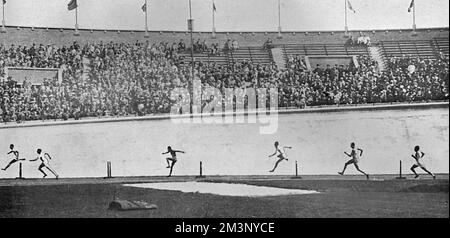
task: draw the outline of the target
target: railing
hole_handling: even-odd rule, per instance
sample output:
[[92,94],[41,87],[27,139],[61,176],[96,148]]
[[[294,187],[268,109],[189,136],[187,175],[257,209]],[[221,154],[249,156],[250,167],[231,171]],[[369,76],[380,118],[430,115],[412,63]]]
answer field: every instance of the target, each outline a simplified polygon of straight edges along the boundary
[[[26,126],[28,122],[33,124],[31,125],[39,125],[40,123],[53,122],[57,123],[60,122],[84,122],[82,121],[96,122],[96,120],[116,120],[121,121],[129,119],[136,119],[144,117],[167,118],[173,114],[167,113],[158,113],[139,115],[137,113],[133,113],[126,116],[109,116],[87,117],[83,117],[77,120],[73,118],[68,118],[67,120],[59,119],[33,120],[24,121],[16,122],[4,122],[0,124],[0,128],[5,127]],[[419,104],[426,106],[427,104],[432,105],[443,103],[449,103],[449,100],[430,100],[428,101],[419,101],[397,102],[372,103],[358,104],[359,103],[351,104],[332,104],[324,105],[306,106],[305,108],[297,107],[277,107],[276,111],[286,111],[293,110],[291,111],[305,110],[324,109],[353,108],[357,109],[359,107],[370,107],[410,105]],[[210,114],[209,112],[205,112],[202,114]],[[234,112],[232,111],[224,111],[227,112]]]

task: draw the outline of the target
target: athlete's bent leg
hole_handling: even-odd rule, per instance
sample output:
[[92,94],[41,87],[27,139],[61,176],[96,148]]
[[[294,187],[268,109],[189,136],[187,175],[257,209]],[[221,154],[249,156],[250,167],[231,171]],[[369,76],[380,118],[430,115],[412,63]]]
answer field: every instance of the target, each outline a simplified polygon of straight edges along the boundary
[[44,178],[48,175],[43,171],[43,168],[46,166],[42,164],[41,164],[38,169],[40,172],[44,174],[43,178]]
[[346,171],[347,166],[355,162],[352,160],[347,161],[344,165],[344,167],[342,171],[343,172],[338,172],[339,174],[344,175],[345,169]]
[[420,176],[416,173],[415,168],[419,167],[415,164],[409,169],[415,174],[415,178],[418,178]]
[[275,164],[273,169],[268,172],[274,172],[280,162],[284,160],[284,158],[280,158]]
[[168,165],[166,168],[171,168],[171,163],[169,163],[173,161],[173,159],[171,158],[166,158],[166,161]]

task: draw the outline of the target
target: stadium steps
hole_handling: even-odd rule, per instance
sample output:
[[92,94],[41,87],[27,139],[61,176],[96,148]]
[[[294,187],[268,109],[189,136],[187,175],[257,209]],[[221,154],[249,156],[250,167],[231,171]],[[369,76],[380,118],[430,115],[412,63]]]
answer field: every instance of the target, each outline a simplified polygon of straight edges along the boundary
[[259,47],[247,47],[248,49],[249,55],[252,62],[262,64],[269,64],[273,62],[273,60],[270,54],[270,52],[258,46]]
[[279,69],[285,69],[286,67],[286,62],[284,58],[284,54],[285,55],[282,48],[273,48],[271,49],[273,60]]
[[82,73],[82,78],[83,82],[87,81],[89,77],[89,74],[91,70],[91,62],[89,58],[87,57],[83,57],[82,62],[83,67],[82,70],[83,70]]
[[369,47],[368,48],[370,55],[371,59],[377,62],[378,63],[378,67],[379,71],[383,71],[386,69],[386,65],[385,60],[382,53],[381,49],[377,46],[373,46],[373,45]]

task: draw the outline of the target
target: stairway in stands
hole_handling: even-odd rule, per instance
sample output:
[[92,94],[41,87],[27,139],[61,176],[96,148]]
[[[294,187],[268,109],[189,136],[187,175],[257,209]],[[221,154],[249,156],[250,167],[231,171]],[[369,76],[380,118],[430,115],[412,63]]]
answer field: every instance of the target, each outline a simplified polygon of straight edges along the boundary
[[89,74],[91,69],[91,65],[90,67],[91,62],[89,58],[85,57],[83,57],[82,62],[83,67],[82,70],[82,78],[83,82],[87,81],[88,77],[89,79]]
[[382,53],[382,49],[380,47],[376,46],[369,46],[368,49],[371,59],[377,62],[379,67],[379,71],[384,71],[386,68],[386,63],[384,57]]
[[282,48],[272,48],[271,51],[273,60],[279,69],[285,69],[286,67],[286,61],[284,57],[284,53]]

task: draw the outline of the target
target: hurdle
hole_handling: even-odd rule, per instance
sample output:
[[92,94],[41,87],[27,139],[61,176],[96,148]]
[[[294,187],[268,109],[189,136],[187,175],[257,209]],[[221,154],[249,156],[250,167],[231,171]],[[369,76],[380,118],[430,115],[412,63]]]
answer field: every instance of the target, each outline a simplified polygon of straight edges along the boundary
[[18,173],[19,171],[18,177],[15,178],[17,179],[26,179],[23,177],[22,170],[22,162],[19,162],[19,169]]
[[111,162],[109,161],[107,161],[107,176],[103,178],[106,178],[104,179],[111,178],[112,178],[111,167]]
[[194,177],[196,178],[205,178],[204,174],[203,176],[202,165],[202,161],[200,161],[200,169],[199,173],[200,171],[199,176]]
[[298,175],[298,163],[299,162],[295,161],[295,176],[290,178],[295,179],[302,179],[302,177]]
[[402,176],[402,162],[400,159],[399,168],[399,176],[395,178],[398,179],[406,179],[406,178]]

